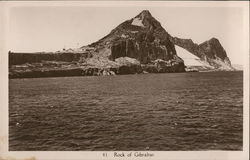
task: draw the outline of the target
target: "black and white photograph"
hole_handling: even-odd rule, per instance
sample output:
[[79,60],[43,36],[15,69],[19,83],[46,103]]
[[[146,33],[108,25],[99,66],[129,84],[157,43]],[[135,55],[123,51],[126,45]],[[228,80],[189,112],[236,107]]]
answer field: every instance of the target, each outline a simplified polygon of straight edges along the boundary
[[[4,105],[5,124],[1,123],[1,128],[6,125],[6,149],[7,153],[22,151],[29,153],[44,151],[73,151],[86,151],[93,152],[98,151],[98,158],[131,158],[157,158],[155,151],[163,151],[167,153],[173,151],[197,151],[206,153],[212,151],[225,151],[242,154],[239,159],[246,159],[246,150],[250,145],[243,140],[249,139],[248,121],[249,109],[249,89],[249,79],[245,79],[249,74],[249,35],[247,35],[249,28],[249,2],[218,2],[218,6],[213,2],[185,2],[181,3],[164,1],[158,2],[151,1],[139,2],[124,1],[90,2],[75,2],[80,5],[65,3],[41,3],[11,3],[3,7],[6,25],[3,36],[6,42],[4,55],[6,59],[6,72],[1,72],[1,77],[6,76],[6,100]],[[221,159],[230,159],[228,155]]]

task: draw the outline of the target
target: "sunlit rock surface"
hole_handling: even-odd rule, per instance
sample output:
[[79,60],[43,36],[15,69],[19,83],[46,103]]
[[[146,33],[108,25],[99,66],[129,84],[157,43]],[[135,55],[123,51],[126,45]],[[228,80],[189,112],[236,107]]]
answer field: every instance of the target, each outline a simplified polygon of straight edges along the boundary
[[119,74],[155,73],[183,72],[188,71],[221,70],[234,70],[224,48],[221,45],[218,39],[213,38],[201,44],[196,44],[190,39],[181,39],[176,37],[172,37],[151,14],[148,10],[143,10],[140,14],[122,23],[115,28],[107,35],[101,39],[89,45],[74,49],[70,48],[55,52],[46,53],[42,52],[38,53],[15,53],[9,52],[9,78],[16,78],[42,77],[73,76],[112,75]]

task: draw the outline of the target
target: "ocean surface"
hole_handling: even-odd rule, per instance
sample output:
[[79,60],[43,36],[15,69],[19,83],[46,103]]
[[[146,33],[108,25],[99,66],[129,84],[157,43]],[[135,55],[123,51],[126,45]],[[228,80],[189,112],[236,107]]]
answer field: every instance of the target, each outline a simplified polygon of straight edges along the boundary
[[77,151],[130,150],[154,150],[170,151],[179,150],[183,151],[192,150],[242,150],[243,124],[243,72],[199,72],[195,73],[183,73],[149,74],[130,75],[99,77],[74,77],[19,79],[9,79],[9,151]]

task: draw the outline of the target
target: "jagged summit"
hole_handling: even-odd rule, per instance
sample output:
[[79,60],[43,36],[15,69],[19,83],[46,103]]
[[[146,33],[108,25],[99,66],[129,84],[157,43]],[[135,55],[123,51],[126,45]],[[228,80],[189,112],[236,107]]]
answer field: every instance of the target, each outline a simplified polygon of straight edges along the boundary
[[143,11],[133,18],[134,19],[138,19],[142,21],[145,21],[149,19],[153,19],[152,15],[151,14],[148,10],[143,10]]
[[152,30],[159,29],[164,30],[166,32],[161,25],[160,22],[157,21],[151,14],[148,10],[143,10],[143,11],[132,19],[133,20],[131,24],[134,25],[141,26],[139,27],[144,27],[146,29]]
[[223,70],[234,70],[234,68],[233,68],[225,50],[218,39],[214,37],[198,45],[191,40],[189,39],[183,39],[175,37],[172,37],[171,40],[174,44],[179,46],[183,48],[200,58],[201,60],[202,61],[207,63],[216,69]]
[[176,51],[174,45],[170,40],[170,36],[157,20],[154,18],[148,10],[144,10],[134,17],[122,23],[115,28],[107,35],[98,41],[88,46],[94,48],[95,48],[95,52],[92,53],[97,56],[108,57],[111,61],[121,57],[128,57],[133,58],[137,60],[142,64],[147,64],[152,63],[156,60],[164,61],[169,67],[175,65],[175,70],[182,71],[184,70],[183,60],[176,55]]
[[208,40],[204,42],[199,44],[200,45],[202,46],[203,45],[211,44],[218,45],[216,44],[221,45],[219,39],[218,39],[214,37],[213,37]]
[[152,17],[152,16],[149,10],[144,10],[136,16],[137,18],[137,16],[144,17]]
[[110,42],[115,41],[120,37],[124,38],[128,38],[137,37],[138,34],[143,32],[146,33],[151,33],[155,36],[156,36],[160,39],[164,40],[168,39],[165,37],[169,37],[168,33],[165,30],[161,25],[151,14],[148,10],[144,10],[134,17],[122,23],[115,28],[107,35],[98,41],[91,44],[89,46],[93,47],[100,44],[105,44]]
[[[217,38],[211,38],[210,40],[206,41],[205,42],[200,44],[199,47],[203,49],[203,51],[207,57],[214,59],[218,59],[218,58],[224,61],[226,57],[228,59],[226,52]],[[229,64],[231,65],[230,62]]]
[[219,40],[217,38],[213,37],[207,41],[210,41],[219,42]]
[[[9,57],[11,67],[8,74],[13,78],[44,77],[56,76],[97,75],[131,74],[140,73],[158,73],[175,72],[196,71],[193,69],[204,70],[233,70],[231,63],[224,49],[217,38],[213,38],[200,44],[196,44],[190,39],[183,39],[171,36],[152,15],[148,10],[144,10],[131,19],[125,21],[112,30],[109,34],[105,36],[101,39],[89,45],[74,49],[69,49],[54,53],[38,54],[25,54],[19,53],[15,54],[10,52]],[[15,67],[15,65],[26,64],[24,63],[30,64],[24,67]],[[37,61],[42,64],[37,65]],[[54,62],[46,62],[50,60]]]
[[95,49],[94,55],[107,57],[111,60],[121,57],[126,57],[135,58],[143,64],[151,63],[153,61],[160,59],[166,61],[174,61],[178,63],[183,61],[176,52],[175,45],[177,45],[187,50],[207,63],[216,68],[227,66],[231,68],[230,60],[227,56],[226,52],[222,46],[217,38],[213,37],[211,39],[199,44],[194,43],[191,39],[184,39],[173,37],[161,26],[160,22],[156,20],[148,10],[144,10],[134,17],[130,19],[125,21],[112,30],[109,34],[104,37],[96,42],[87,46]]

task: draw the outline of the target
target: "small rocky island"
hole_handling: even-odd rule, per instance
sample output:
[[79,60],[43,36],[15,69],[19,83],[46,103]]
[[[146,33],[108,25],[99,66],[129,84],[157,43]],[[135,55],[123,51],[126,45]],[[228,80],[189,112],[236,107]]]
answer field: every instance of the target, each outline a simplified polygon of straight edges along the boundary
[[[201,71],[234,70],[224,48],[221,45],[218,39],[213,38],[201,44],[196,44],[190,39],[182,39],[171,36],[151,14],[148,10],[144,10],[137,16],[120,24],[107,35],[101,39],[89,45],[74,49],[64,49],[61,51],[54,52],[24,53],[19,53],[9,52],[9,78],[24,78],[47,77],[80,76],[89,76],[112,75],[128,74],[151,73],[169,73],[174,72]],[[199,62],[195,65],[186,65],[185,58],[180,57],[176,49],[177,45],[196,57],[193,60]]]

